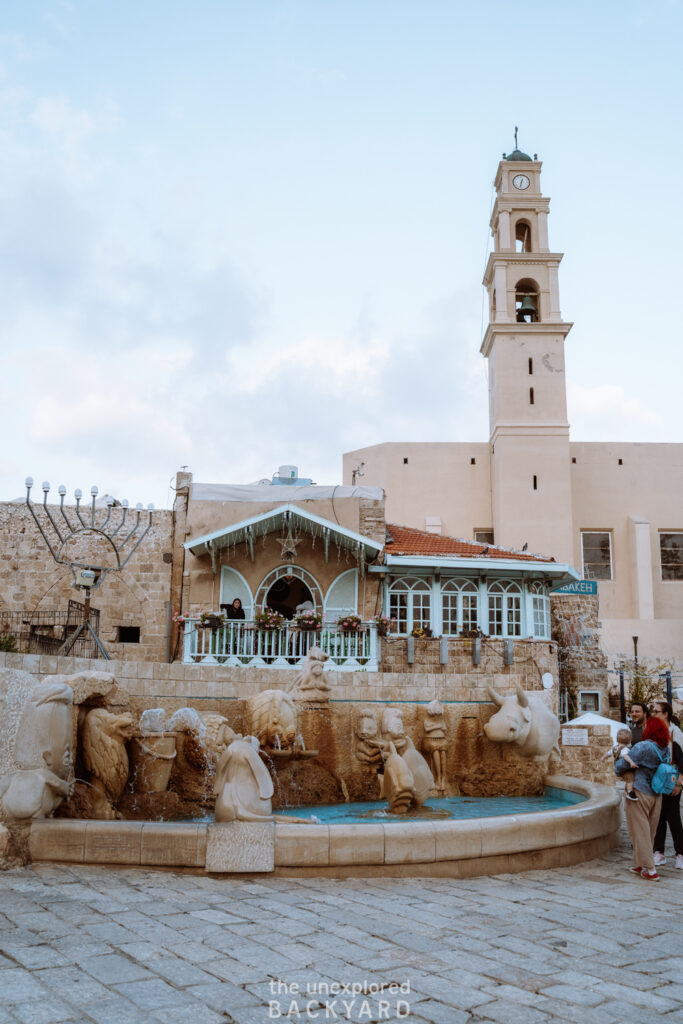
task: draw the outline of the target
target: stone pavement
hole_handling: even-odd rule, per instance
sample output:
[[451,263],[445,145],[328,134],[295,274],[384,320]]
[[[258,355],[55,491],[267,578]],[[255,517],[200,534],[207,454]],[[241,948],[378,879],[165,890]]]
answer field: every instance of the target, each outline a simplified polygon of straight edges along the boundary
[[[631,850],[624,833],[619,851],[577,867],[467,880],[425,879],[225,879],[174,872],[44,864],[0,873],[0,1023],[49,1024],[57,1022],[212,1024],[268,1024],[273,1020],[304,1022],[387,1021],[440,1024],[579,1022],[586,1024],[683,1022],[683,918],[680,913],[683,873],[673,871],[671,857],[659,883],[647,883],[627,873]],[[353,994],[364,985],[371,991]]]

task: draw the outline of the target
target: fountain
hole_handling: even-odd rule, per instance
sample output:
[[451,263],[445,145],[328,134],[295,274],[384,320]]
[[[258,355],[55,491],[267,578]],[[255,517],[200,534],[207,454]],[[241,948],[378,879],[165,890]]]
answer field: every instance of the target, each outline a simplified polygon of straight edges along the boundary
[[266,689],[246,697],[215,698],[209,709],[158,698],[155,706],[117,686],[112,676],[97,672],[37,679],[15,669],[0,669],[0,816],[11,835],[15,854],[26,859],[177,866],[220,872],[330,873],[466,875],[574,862],[608,849],[620,821],[615,790],[552,774],[560,726],[539,692],[489,690],[491,702],[375,700],[334,697],[328,674],[321,686],[322,661],[312,648],[310,661],[287,689]]

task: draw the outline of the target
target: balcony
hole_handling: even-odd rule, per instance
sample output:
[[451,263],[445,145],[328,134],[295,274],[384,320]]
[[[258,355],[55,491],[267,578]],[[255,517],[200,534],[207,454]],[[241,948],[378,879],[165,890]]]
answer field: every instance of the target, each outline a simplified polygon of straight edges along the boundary
[[198,619],[189,619],[184,622],[183,663],[190,664],[283,668],[298,668],[312,646],[316,646],[329,656],[326,669],[377,672],[379,665],[379,647],[376,625],[365,623],[360,631],[350,633],[342,632],[334,625],[324,625],[320,631],[300,629],[290,624],[278,630],[259,630],[251,620],[232,621],[217,629],[202,627]]

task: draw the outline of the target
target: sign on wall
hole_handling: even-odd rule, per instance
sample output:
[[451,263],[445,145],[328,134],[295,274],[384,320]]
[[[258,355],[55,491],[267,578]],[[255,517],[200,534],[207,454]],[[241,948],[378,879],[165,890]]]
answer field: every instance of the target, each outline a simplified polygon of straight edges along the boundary
[[563,746],[588,746],[588,730],[583,728],[572,727],[570,728],[563,728],[561,740]]
[[557,594],[593,595],[597,595],[598,591],[597,580],[579,580],[563,586],[551,592]]

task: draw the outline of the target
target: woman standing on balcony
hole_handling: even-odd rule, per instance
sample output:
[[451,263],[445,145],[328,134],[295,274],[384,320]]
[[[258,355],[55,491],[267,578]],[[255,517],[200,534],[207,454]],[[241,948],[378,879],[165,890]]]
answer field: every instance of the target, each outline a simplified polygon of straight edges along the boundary
[[230,605],[220,606],[225,608],[226,617],[231,620],[245,620],[245,613],[240,599],[236,597]]
[[[681,823],[680,810],[681,792],[663,795],[659,821],[654,840],[654,862],[657,867],[666,864],[664,853],[666,839],[667,823],[670,829],[676,855],[675,868],[683,871],[683,827]],[[683,734],[678,726],[678,722],[671,706],[667,701],[657,700],[654,704],[652,715],[663,722],[667,727],[670,737],[671,762],[682,772],[683,768]]]

